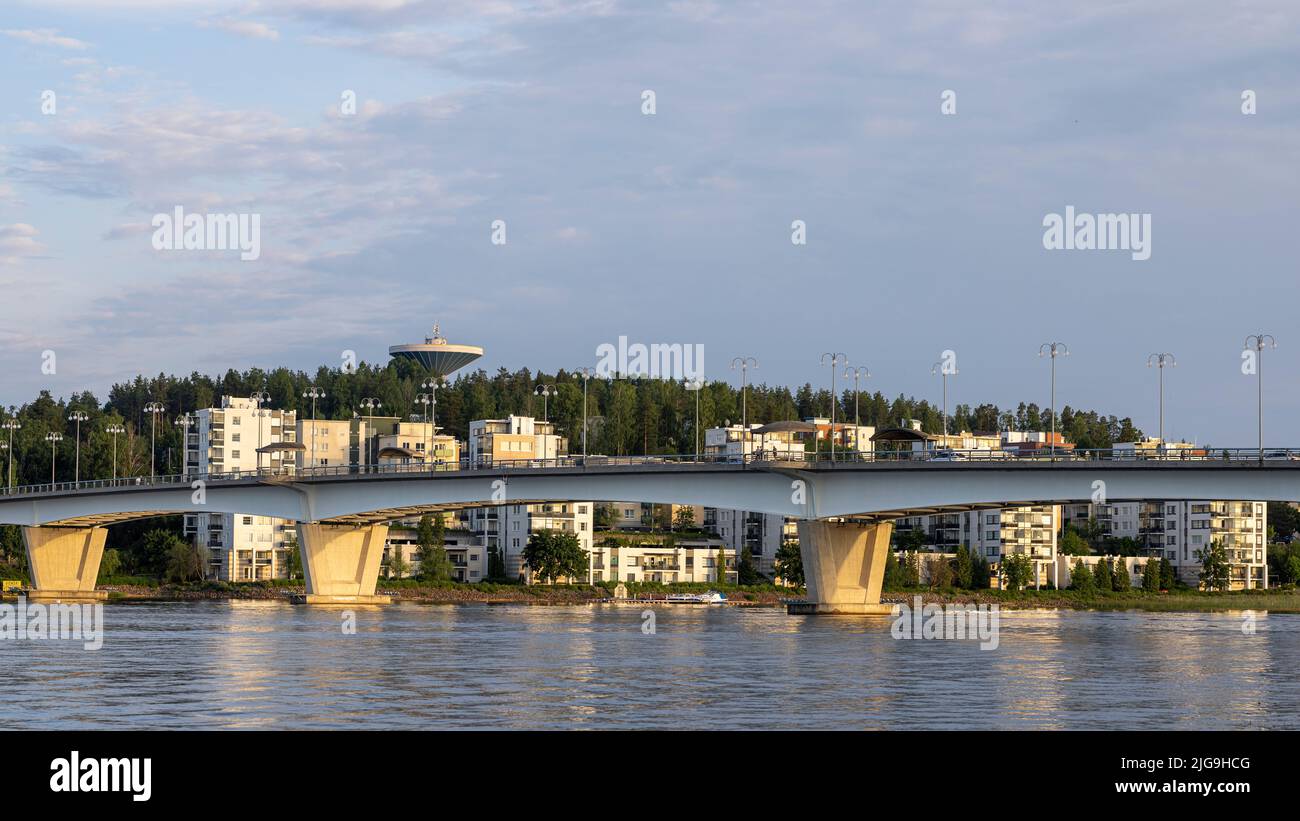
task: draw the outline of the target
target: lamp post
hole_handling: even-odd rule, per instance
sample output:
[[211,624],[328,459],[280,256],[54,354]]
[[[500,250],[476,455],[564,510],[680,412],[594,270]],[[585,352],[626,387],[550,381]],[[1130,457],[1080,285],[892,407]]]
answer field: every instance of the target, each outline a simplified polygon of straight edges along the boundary
[[261,407],[270,402],[270,396],[268,392],[264,390],[262,391],[254,392],[250,395],[250,399],[253,403],[254,407],[254,416],[258,418],[258,436],[255,450],[257,461],[257,472],[260,476],[261,468],[261,454],[260,449],[263,445],[263,427],[262,420],[265,414]]
[[734,357],[730,364],[732,370],[739,368],[742,378],[742,429],[741,433],[742,439],[741,455],[742,463],[746,460],[748,453],[746,443],[749,439],[747,420],[747,372],[749,368],[758,368],[758,361],[753,357]]
[[423,420],[427,431],[426,440],[426,459],[432,464],[432,444],[433,432],[430,426],[430,404],[433,399],[433,395],[429,393],[421,393],[416,396],[416,402],[422,404],[424,408]]
[[535,388],[534,395],[542,396],[544,401],[544,408],[543,421],[548,422],[548,400],[550,395],[557,395],[557,391],[554,385],[541,384]]
[[112,477],[115,481],[118,477],[116,468],[117,462],[117,436],[125,432],[124,426],[117,424],[110,424],[105,428],[105,432],[113,437],[112,456]]
[[1262,353],[1266,347],[1277,348],[1276,340],[1269,334],[1261,333],[1248,336],[1245,341],[1244,349],[1248,350],[1254,348],[1257,352],[1255,364],[1255,368],[1257,379],[1257,405],[1259,461],[1263,461],[1262,405]]
[[1153,353],[1148,357],[1147,364],[1149,368],[1154,365],[1158,370],[1159,374],[1158,433],[1161,451],[1165,449],[1165,440],[1163,431],[1164,411],[1163,380],[1163,371],[1166,366],[1176,367],[1176,359],[1172,353]]
[[74,410],[68,417],[68,421],[75,423],[75,440],[74,483],[79,482],[79,463],[80,435],[79,433],[80,423],[89,419],[88,415],[84,412],[79,410]]
[[[932,365],[931,374],[940,374],[942,378],[942,432],[944,436],[944,446],[948,448],[947,399],[947,379],[950,374],[949,368],[946,361],[942,360]],[[954,366],[951,370],[951,374],[955,375],[957,372]]]
[[187,413],[184,413],[174,420],[174,424],[180,432],[182,445],[182,476],[187,476],[186,465],[187,463],[185,454],[188,452],[188,430],[194,422],[193,418]]
[[165,408],[163,404],[155,401],[145,405],[144,412],[151,414],[151,479],[156,478],[156,424],[158,414],[164,412]]
[[304,399],[311,399],[311,412],[312,430],[310,450],[311,468],[316,467],[315,445],[317,400],[325,397],[327,393],[323,390],[314,386],[310,386],[302,395]]
[[376,397],[365,397],[360,401],[359,405],[367,410],[365,417],[367,423],[366,438],[366,449],[365,460],[367,467],[371,461],[370,457],[371,445],[370,440],[373,435],[372,427],[373,411],[383,407],[381,402]]
[[1069,356],[1068,346],[1061,342],[1043,343],[1040,347],[1039,354],[1040,358],[1046,353],[1050,355],[1051,363],[1051,388],[1050,392],[1051,420],[1051,439],[1049,448],[1050,456],[1054,461],[1055,451],[1055,426],[1056,422],[1055,401],[1055,361],[1058,355]]
[[836,393],[836,380],[837,368],[842,365],[847,365],[847,355],[843,353],[833,352],[822,353],[821,364],[830,364],[832,379],[830,429],[831,461],[835,462],[835,413],[838,400]]
[[871,374],[866,366],[859,366],[855,367],[846,367],[844,375],[846,379],[851,376],[854,380],[854,407],[855,415],[854,445],[856,450],[861,451],[860,445],[858,439],[860,431],[859,401],[859,381],[863,378],[870,378]]
[[588,405],[587,401],[588,395],[588,381],[595,372],[593,368],[585,366],[575,370],[575,373],[580,374],[583,379],[583,427],[582,431],[583,453],[583,465],[585,469],[588,452],[588,417],[587,413]]
[[695,411],[694,436],[694,444],[695,446],[694,457],[697,462],[700,458],[700,427],[699,404],[699,397],[704,384],[703,379],[697,379],[693,381],[683,380],[685,389],[695,394]]
[[6,476],[6,484],[9,490],[12,491],[13,475],[13,439],[14,431],[23,427],[16,417],[12,417],[0,423],[0,427],[8,431],[8,468]]
[[440,386],[439,380],[436,376],[421,383],[421,388],[427,391],[431,394],[431,422],[434,428],[434,433],[436,433],[436,395],[437,391]]
[[55,484],[55,465],[56,449],[57,443],[61,441],[63,437],[61,433],[53,432],[49,432],[44,439],[51,444],[51,485]]

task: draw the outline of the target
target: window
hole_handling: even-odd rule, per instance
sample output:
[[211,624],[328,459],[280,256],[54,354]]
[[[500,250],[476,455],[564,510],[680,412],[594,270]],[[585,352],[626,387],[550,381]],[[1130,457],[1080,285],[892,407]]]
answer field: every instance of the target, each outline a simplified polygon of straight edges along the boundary
[[252,516],[242,516],[242,525],[252,525],[253,521]]

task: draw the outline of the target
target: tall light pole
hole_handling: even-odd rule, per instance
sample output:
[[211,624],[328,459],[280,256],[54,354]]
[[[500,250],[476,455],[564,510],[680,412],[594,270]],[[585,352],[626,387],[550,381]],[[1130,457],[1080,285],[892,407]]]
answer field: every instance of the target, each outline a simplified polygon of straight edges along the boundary
[[695,394],[695,409],[694,440],[695,446],[694,457],[697,462],[700,457],[700,427],[699,404],[699,397],[704,384],[703,379],[697,379],[693,381],[683,381],[685,389]]
[[859,380],[865,378],[870,378],[871,374],[866,366],[858,366],[856,367],[847,367],[844,374],[845,378],[852,376],[854,383],[854,411],[855,421],[854,442],[855,450],[862,451],[858,441],[858,437],[860,432],[859,399]]
[[181,472],[182,476],[186,476],[186,459],[185,455],[188,450],[188,431],[194,421],[188,413],[184,413],[174,420],[174,424],[179,431],[181,436],[182,446],[181,450],[182,454],[182,468]]
[[434,433],[436,433],[436,395],[440,385],[439,379],[436,376],[421,383],[421,388],[431,394],[431,422],[434,428]]
[[842,365],[847,365],[847,355],[843,353],[829,352],[821,354],[821,364],[830,364],[832,380],[831,401],[830,433],[831,455],[831,461],[835,462],[835,428],[836,408],[838,401],[836,394],[836,380],[837,368]]
[[595,372],[593,368],[585,366],[575,370],[575,373],[580,374],[583,379],[583,427],[582,431],[583,453],[583,464],[585,468],[588,452],[588,381]]
[[432,465],[432,444],[433,432],[430,426],[430,403],[434,398],[432,394],[428,393],[421,393],[416,396],[416,402],[422,404],[424,409],[423,419],[427,433],[426,438],[426,460]]
[[1255,365],[1255,370],[1257,377],[1258,438],[1259,454],[1259,460],[1263,461],[1262,405],[1262,354],[1266,346],[1276,348],[1276,340],[1269,334],[1261,333],[1248,336],[1245,341],[1244,349],[1248,350],[1253,348],[1257,351]]
[[950,368],[947,361],[942,360],[932,365],[931,374],[940,374],[942,378],[942,432],[945,438],[944,446],[948,447],[947,391],[947,379],[951,372],[954,376],[957,372],[955,366]]
[[12,417],[0,423],[0,427],[8,431],[8,466],[6,483],[9,490],[12,491],[13,477],[13,458],[14,454],[13,445],[14,430],[21,429],[22,425],[16,417]]
[[117,463],[117,436],[125,432],[125,427],[119,424],[110,424],[105,428],[105,432],[113,437],[112,456],[112,477],[115,481],[118,477],[116,467]]
[[53,432],[49,432],[44,439],[51,444],[51,485],[55,484],[55,460],[57,443],[61,441],[63,437],[61,433]]
[[1055,361],[1058,355],[1069,356],[1068,346],[1061,342],[1049,342],[1040,346],[1039,354],[1040,358],[1046,353],[1050,355],[1051,363],[1051,390],[1050,394],[1051,416],[1051,427],[1050,456],[1054,461],[1055,451],[1055,428],[1056,422],[1055,399]]
[[75,440],[74,483],[79,482],[79,463],[80,435],[79,433],[80,423],[89,419],[89,416],[84,412],[79,410],[75,410],[68,415],[68,421],[75,423]]
[[557,395],[557,391],[554,385],[541,384],[535,388],[534,395],[542,396],[544,401],[544,410],[543,421],[548,422],[548,400],[550,395]]
[[151,479],[156,478],[156,426],[158,414],[164,412],[165,408],[163,404],[155,401],[145,405],[144,412],[151,414]]
[[325,397],[327,393],[323,390],[314,386],[310,386],[302,395],[304,399],[311,399],[311,412],[312,430],[310,450],[311,467],[316,467],[315,445],[317,400]]
[[254,407],[254,416],[258,418],[258,436],[255,451],[257,459],[257,472],[260,476],[261,464],[261,454],[260,449],[263,445],[262,439],[263,435],[263,427],[262,420],[265,414],[261,407],[270,402],[270,396],[268,392],[264,390],[255,392],[250,395],[250,399],[253,403]]
[[370,455],[371,447],[370,440],[373,434],[372,425],[372,421],[374,416],[373,411],[383,407],[381,402],[376,397],[365,397],[360,401],[359,405],[367,410],[365,417],[367,421],[366,442],[366,453],[365,458],[367,466],[370,462]]
[[1164,409],[1163,372],[1166,365],[1176,367],[1176,359],[1172,353],[1153,353],[1148,357],[1147,364],[1148,368],[1155,366],[1159,373],[1159,386],[1158,393],[1159,397],[1158,434],[1161,450],[1165,450],[1165,440],[1163,431]]
[[743,463],[748,455],[748,449],[745,443],[749,441],[749,434],[747,420],[747,372],[749,368],[758,368],[758,361],[753,357],[734,357],[730,364],[732,370],[740,369],[742,380],[742,438],[741,457]]

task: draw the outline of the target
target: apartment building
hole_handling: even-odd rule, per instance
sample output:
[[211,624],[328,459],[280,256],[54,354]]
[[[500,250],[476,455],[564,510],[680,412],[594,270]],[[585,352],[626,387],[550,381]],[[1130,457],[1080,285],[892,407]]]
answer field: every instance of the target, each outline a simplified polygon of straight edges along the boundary
[[389,433],[376,433],[373,452],[379,464],[439,464],[451,469],[459,468],[460,444],[453,436],[438,433],[433,425],[427,423],[395,420]]
[[[452,579],[459,582],[479,582],[487,578],[489,570],[487,550],[480,537],[468,531],[446,530],[444,534],[444,544],[452,569]],[[381,562],[385,576],[390,578],[419,576],[421,569],[419,554],[418,531],[412,527],[391,527],[385,543],[383,556]],[[400,556],[407,569],[398,576],[391,571],[391,562],[395,555]]]
[[798,543],[797,518],[772,514],[741,510],[710,508],[704,508],[704,529],[712,533],[739,557],[742,551],[748,551],[755,568],[769,578],[774,577],[777,552],[784,543]]
[[[186,437],[186,471],[191,474],[216,473],[240,473],[269,468],[278,473],[293,473],[300,457],[300,450],[279,450],[273,446],[298,443],[296,412],[262,407],[249,397],[222,396],[220,407],[198,409]],[[206,578],[231,581],[279,578],[287,575],[288,552],[297,543],[294,521],[261,516],[200,513],[184,515],[184,531],[206,553]]]
[[784,427],[786,423],[775,423],[769,426],[752,423],[747,428],[740,425],[731,425],[724,427],[707,428],[704,433],[704,455],[716,459],[740,461],[746,457],[760,456],[769,459],[804,459],[806,450],[803,440],[804,433],[799,430],[781,430],[773,428]]
[[530,504],[505,504],[496,506],[475,508],[465,511],[468,530],[480,538],[488,553],[500,553],[508,577],[527,580],[523,555],[531,533],[547,530],[574,534],[583,550],[590,555],[592,551],[594,526],[594,504],[590,502],[561,501]]
[[350,420],[299,419],[297,426],[297,439],[305,448],[300,452],[299,467],[335,467],[367,464],[371,452],[364,445],[370,430],[365,419],[355,418]]
[[[624,539],[612,534],[602,534],[592,552],[593,581],[655,582],[664,583],[693,582],[736,583],[735,550],[727,549],[719,539],[679,539],[669,543],[667,539],[639,538]],[[718,561],[720,551],[724,564],[720,569]]]
[[687,505],[666,503],[660,504],[636,502],[606,502],[597,504],[598,509],[603,506],[609,511],[610,519],[605,526],[612,530],[674,530],[677,522],[682,520],[684,516],[688,517],[695,527],[702,527],[705,515],[705,507],[698,505]]
[[504,419],[486,420],[472,420],[469,425],[468,458],[472,465],[489,465],[501,462],[541,459],[555,459],[568,454],[568,443],[566,438],[557,434],[555,423],[537,420],[532,417],[512,415]]
[[1037,572],[1033,584],[1039,587],[1057,583],[1053,577],[1062,515],[1060,505],[1016,506],[954,513],[907,517],[895,521],[894,537],[897,543],[909,531],[920,530],[927,546],[940,551],[951,552],[964,545],[986,559],[994,571],[1005,557],[1015,554],[1029,556]]

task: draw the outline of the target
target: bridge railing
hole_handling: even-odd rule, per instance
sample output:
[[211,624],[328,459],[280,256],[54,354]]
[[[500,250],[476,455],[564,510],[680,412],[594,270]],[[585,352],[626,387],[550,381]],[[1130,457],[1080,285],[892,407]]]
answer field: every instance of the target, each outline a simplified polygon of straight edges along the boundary
[[196,482],[275,481],[353,476],[440,475],[450,472],[501,471],[531,472],[552,469],[583,469],[594,467],[699,465],[808,467],[829,468],[867,463],[912,462],[968,464],[1046,462],[1300,462],[1300,448],[1259,448],[1142,450],[1130,449],[1042,449],[1027,451],[972,449],[895,450],[818,452],[760,450],[746,454],[674,454],[631,456],[580,455],[539,459],[414,462],[255,469],[217,473],[198,473],[127,477],[0,487],[0,498],[78,492],[106,489],[188,487]]

